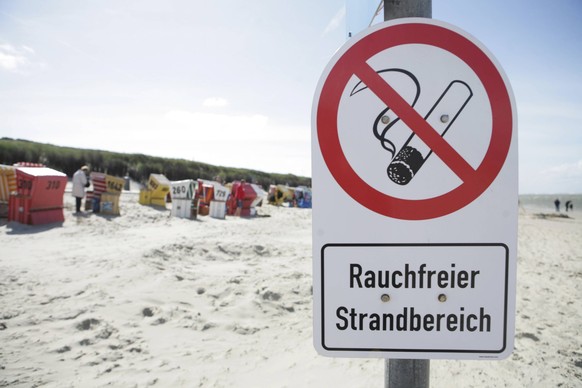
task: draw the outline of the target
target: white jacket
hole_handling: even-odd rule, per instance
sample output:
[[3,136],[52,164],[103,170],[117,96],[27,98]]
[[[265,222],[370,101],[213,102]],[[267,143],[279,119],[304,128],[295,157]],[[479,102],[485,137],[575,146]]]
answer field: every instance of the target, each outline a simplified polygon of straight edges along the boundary
[[74,173],[72,181],[73,186],[72,189],[72,196],[79,198],[83,198],[85,195],[85,186],[88,182],[86,174],[83,170],[79,169]]

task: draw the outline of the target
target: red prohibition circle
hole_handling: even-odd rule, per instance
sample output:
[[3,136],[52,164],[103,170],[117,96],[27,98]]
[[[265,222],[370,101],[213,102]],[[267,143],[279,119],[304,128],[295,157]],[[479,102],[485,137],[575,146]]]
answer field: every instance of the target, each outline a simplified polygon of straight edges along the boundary
[[[365,36],[355,43],[337,59],[324,82],[319,97],[316,114],[316,124],[319,146],[324,160],[331,174],[344,191],[360,204],[372,211],[389,217],[406,220],[422,220],[435,218],[450,214],[466,206],[480,196],[496,178],[504,164],[510,148],[513,126],[513,119],[512,101],[503,78],[493,61],[473,42],[463,35],[439,25],[417,22],[386,26]],[[367,60],[377,53],[390,48],[407,44],[424,44],[443,49],[462,60],[472,69],[483,85],[489,101],[492,115],[492,128],[490,144],[480,165],[475,170],[471,169],[462,176],[462,183],[451,191],[436,197],[415,200],[398,198],[387,195],[375,189],[358,176],[349,163],[341,147],[338,131],[338,110],[341,97],[348,82]]]

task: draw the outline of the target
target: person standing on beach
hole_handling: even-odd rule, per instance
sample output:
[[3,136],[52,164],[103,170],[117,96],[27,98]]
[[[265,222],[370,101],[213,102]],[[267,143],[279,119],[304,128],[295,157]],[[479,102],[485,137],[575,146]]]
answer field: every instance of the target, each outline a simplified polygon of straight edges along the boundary
[[242,211],[243,201],[245,197],[245,193],[244,188],[245,180],[243,179],[242,178],[236,190],[235,195],[236,202],[237,206],[237,208],[235,212],[235,216],[240,216]]
[[554,202],[556,210],[556,212],[559,212],[560,210],[560,200],[557,198]]
[[89,186],[89,178],[88,180],[89,168],[85,165],[78,170],[74,173],[72,183],[73,185],[72,190],[72,194],[75,198],[76,202],[76,214],[81,213],[81,206],[82,200],[85,195],[85,188]]

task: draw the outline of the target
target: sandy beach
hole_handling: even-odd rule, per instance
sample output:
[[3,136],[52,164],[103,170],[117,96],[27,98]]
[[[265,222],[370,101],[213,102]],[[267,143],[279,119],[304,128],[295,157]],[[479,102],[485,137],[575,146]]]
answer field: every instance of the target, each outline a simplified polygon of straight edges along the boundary
[[[384,359],[327,358],[317,355],[312,345],[311,268],[311,210],[263,205],[256,218],[248,219],[228,217],[224,221],[203,216],[195,220],[172,218],[169,211],[137,204],[137,193],[123,193],[121,199],[121,216],[73,215],[73,198],[65,193],[65,223],[56,225],[30,226],[0,221],[0,387],[147,387],[383,387]],[[534,212],[520,211],[519,224],[517,299],[515,352],[504,361],[431,361],[431,387],[582,387],[582,213],[572,213],[570,218],[539,216]]]

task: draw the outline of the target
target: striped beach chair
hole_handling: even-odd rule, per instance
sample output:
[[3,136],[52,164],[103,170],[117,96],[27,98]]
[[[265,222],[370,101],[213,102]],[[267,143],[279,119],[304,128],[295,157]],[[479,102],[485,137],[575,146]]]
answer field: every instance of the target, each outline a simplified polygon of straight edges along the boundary
[[0,202],[8,202],[10,194],[17,191],[16,183],[16,178],[15,167],[11,166],[4,165],[0,165]]

